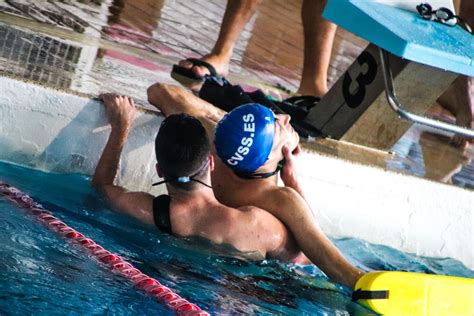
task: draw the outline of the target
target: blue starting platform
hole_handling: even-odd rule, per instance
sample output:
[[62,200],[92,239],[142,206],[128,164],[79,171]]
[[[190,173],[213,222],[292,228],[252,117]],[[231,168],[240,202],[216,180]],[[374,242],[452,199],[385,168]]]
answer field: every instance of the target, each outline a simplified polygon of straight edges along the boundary
[[337,0],[328,2],[323,15],[327,19],[396,56],[427,65],[470,76],[474,76],[474,36],[458,25],[452,26],[424,19],[417,13],[368,0]]
[[[371,43],[338,80],[317,106],[312,108],[304,121],[323,134],[333,138],[383,150],[389,150],[408,129],[414,123],[422,124],[469,138],[474,138],[474,130],[445,122],[440,122],[424,116],[426,111],[460,74],[474,76],[474,36],[458,25],[452,26],[425,19],[415,12],[368,0],[329,0],[322,16]],[[412,9],[416,11],[415,4]]]

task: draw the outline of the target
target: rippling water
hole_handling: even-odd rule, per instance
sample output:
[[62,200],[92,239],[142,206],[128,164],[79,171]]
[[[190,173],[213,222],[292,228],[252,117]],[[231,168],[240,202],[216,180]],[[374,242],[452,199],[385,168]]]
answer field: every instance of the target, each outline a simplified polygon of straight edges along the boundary
[[[368,315],[369,311],[350,301],[350,290],[330,282],[315,266],[297,266],[276,261],[249,262],[215,254],[216,250],[199,241],[179,239],[159,232],[152,227],[145,226],[123,215],[114,213],[106,208],[90,188],[88,179],[78,175],[59,175],[46,173],[0,162],[0,180],[16,186],[33,197],[69,225],[90,237],[110,251],[117,253],[146,273],[168,286],[186,299],[215,314],[292,314],[343,315],[347,314]],[[136,290],[128,283],[95,262],[84,253],[40,225],[22,210],[0,198],[0,302],[0,314],[75,314],[79,315],[102,314],[171,314],[168,310]],[[365,270],[401,270],[474,277],[474,273],[455,260],[423,258],[403,253],[387,247],[368,244],[356,239],[334,240],[338,246],[351,261]]]

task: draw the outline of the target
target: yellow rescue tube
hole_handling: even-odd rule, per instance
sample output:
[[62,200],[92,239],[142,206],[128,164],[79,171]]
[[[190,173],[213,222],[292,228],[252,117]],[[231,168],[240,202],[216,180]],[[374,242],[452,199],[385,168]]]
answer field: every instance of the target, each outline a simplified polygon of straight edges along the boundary
[[386,315],[474,315],[474,279],[446,276],[406,272],[388,271],[386,272],[370,272],[366,274],[356,283],[353,294],[353,300],[356,301],[378,313]]

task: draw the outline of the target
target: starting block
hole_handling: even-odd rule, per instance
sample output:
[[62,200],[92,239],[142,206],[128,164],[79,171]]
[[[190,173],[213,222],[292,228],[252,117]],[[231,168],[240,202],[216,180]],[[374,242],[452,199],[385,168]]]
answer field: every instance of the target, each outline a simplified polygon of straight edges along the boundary
[[329,0],[323,16],[343,28],[367,40],[371,43],[341,77],[319,104],[310,111],[305,121],[329,137],[387,151],[407,130],[414,122],[462,135],[468,138],[474,138],[474,130],[424,117],[424,113],[460,74],[474,77],[474,36],[458,26],[450,26],[424,19],[416,13],[372,1],[362,0]]

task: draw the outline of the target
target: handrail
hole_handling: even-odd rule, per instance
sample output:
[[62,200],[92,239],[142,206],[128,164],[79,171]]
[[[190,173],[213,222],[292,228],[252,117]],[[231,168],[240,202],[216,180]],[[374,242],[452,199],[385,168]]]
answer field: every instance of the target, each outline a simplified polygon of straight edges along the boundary
[[463,137],[474,139],[474,130],[469,128],[462,127],[454,124],[444,122],[434,119],[418,115],[404,110],[396,95],[394,86],[392,73],[389,64],[389,55],[383,48],[379,48],[383,73],[387,100],[391,108],[403,119],[416,123],[421,124],[448,132],[452,132],[458,135],[465,136]]

